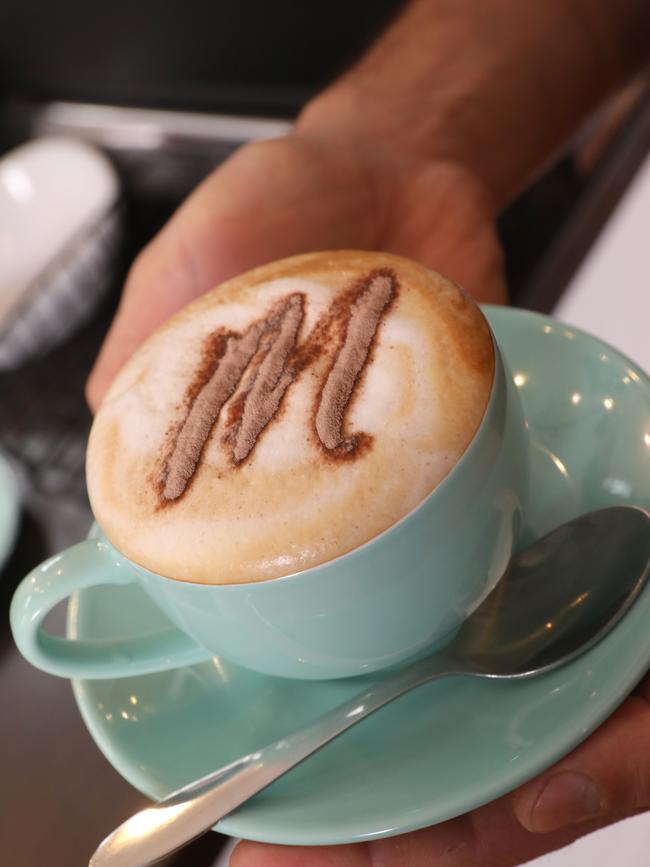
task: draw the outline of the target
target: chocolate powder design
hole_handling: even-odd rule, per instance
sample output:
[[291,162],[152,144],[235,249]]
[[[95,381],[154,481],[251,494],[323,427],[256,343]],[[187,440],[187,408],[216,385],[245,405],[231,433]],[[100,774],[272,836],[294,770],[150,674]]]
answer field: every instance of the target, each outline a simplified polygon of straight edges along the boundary
[[[242,335],[232,334],[227,337],[225,349],[214,372],[198,393],[178,434],[172,451],[166,463],[166,475],[162,489],[162,499],[168,501],[178,499],[184,492],[194,474],[206,442],[223,406],[235,391],[258,348],[262,337],[267,331],[273,334],[267,354],[258,371],[252,391],[257,393],[249,412],[247,399],[242,422],[243,435],[237,437],[235,450],[242,454],[252,435],[256,437],[272,416],[291,380],[282,375],[282,369],[291,350],[303,315],[302,295],[295,294],[288,297],[279,310],[273,312],[266,318],[251,325]],[[245,456],[255,443],[253,439]]]
[[353,303],[344,343],[330,371],[322,391],[315,421],[316,430],[320,440],[327,450],[342,449],[350,451],[355,445],[354,437],[346,441],[343,432],[344,416],[358,378],[365,364],[383,312],[395,294],[395,282],[392,276],[383,273],[373,276]]
[[224,405],[235,392],[252,361],[254,368],[231,419],[226,441],[231,446],[233,464],[238,465],[250,454],[263,430],[277,413],[283,396],[298,374],[321,353],[316,346],[331,339],[331,327],[337,319],[335,312],[341,300],[350,305],[345,336],[324,384],[315,418],[316,432],[321,443],[329,452],[352,453],[359,437],[344,438],[344,417],[360,374],[366,364],[381,318],[397,291],[396,279],[391,272],[373,273],[361,283],[361,288],[337,298],[302,347],[297,347],[297,338],[304,315],[304,295],[297,293],[287,296],[263,319],[251,324],[243,334],[227,333],[220,342],[221,354],[215,367],[197,393],[179,430],[170,455],[165,464],[161,481],[161,496],[164,501],[175,501],[183,495],[195,473],[205,445]]
[[252,385],[247,395],[240,423],[234,438],[233,459],[236,464],[241,463],[252,450],[260,433],[276,413],[283,395],[295,376],[295,371],[287,367],[287,359],[295,346],[299,328],[303,318],[303,295],[295,294],[290,296],[279,318],[277,333],[273,337],[269,350],[255,373]]

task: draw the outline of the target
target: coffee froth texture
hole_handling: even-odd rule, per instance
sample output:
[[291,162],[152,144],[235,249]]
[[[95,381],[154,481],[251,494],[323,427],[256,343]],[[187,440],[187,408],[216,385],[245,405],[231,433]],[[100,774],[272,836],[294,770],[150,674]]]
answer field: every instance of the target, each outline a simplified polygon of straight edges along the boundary
[[239,583],[277,578],[326,562],[363,544],[390,527],[418,505],[451,470],[470,443],[484,415],[492,385],[494,366],[492,339],[485,320],[475,304],[450,281],[410,261],[387,254],[340,251],[299,256],[261,267],[221,285],[185,308],[148,339],[119,373],[96,416],[89,442],[86,472],[93,513],[109,540],[135,563],[170,578],[201,583]]

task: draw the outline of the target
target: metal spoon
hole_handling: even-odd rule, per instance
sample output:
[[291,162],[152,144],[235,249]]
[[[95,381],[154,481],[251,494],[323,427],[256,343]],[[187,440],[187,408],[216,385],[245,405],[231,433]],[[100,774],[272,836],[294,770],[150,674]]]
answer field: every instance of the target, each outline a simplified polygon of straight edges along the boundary
[[513,679],[533,676],[567,663],[594,645],[620,620],[641,592],[650,572],[650,515],[640,508],[622,506],[600,510],[568,522],[515,556],[494,590],[468,618],[445,649],[402,668],[298,730],[178,790],[156,806],[143,810],[130,818],[105,839],[91,859],[89,867],[144,867],[165,857],[199,835],[308,756],[375,711],[410,690],[443,676],[458,675]]

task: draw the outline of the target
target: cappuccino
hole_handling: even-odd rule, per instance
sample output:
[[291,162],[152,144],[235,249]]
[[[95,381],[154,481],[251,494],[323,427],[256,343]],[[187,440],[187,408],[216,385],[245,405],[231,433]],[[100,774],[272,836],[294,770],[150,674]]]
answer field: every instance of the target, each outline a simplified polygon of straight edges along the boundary
[[288,575],[332,560],[377,536],[413,510],[453,468],[477,432],[489,399],[494,373],[493,345],[488,326],[475,304],[452,282],[408,260],[386,254],[341,251],[299,256],[262,267],[217,287],[175,315],[136,352],[116,378],[97,415],[90,435],[87,463],[88,488],[93,511],[107,538],[133,562],[161,575],[183,581],[214,584],[256,582]]

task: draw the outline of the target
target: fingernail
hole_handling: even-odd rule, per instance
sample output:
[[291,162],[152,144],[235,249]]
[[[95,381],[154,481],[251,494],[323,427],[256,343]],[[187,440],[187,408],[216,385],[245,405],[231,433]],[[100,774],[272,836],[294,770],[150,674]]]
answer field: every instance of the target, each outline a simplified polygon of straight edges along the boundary
[[548,832],[592,819],[600,813],[602,804],[601,793],[593,781],[585,775],[574,771],[563,771],[550,777],[534,800],[527,825],[528,829],[535,832]]

